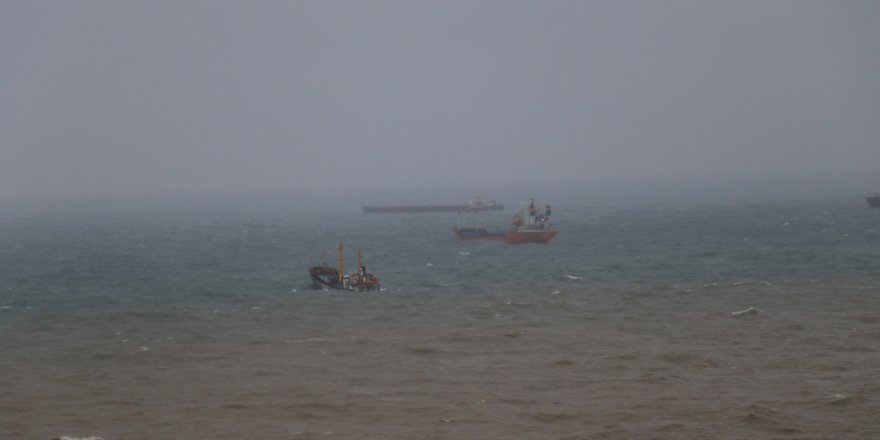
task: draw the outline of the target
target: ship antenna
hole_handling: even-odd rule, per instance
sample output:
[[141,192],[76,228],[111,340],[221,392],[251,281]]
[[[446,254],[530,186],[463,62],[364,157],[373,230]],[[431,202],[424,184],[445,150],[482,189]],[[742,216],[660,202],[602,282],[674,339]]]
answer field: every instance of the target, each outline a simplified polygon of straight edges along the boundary
[[339,283],[343,283],[343,245],[342,241],[339,241],[338,246],[338,277]]
[[360,246],[358,248],[358,271],[363,265],[362,250]]

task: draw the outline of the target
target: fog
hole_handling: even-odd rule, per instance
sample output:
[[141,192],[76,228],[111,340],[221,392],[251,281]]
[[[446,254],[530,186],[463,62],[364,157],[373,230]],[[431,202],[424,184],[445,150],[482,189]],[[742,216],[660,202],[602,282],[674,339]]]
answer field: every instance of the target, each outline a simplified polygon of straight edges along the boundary
[[243,2],[201,1],[0,1],[0,200],[254,193],[351,193],[370,201],[386,201],[403,190],[435,198],[503,194],[540,188],[543,196],[555,188],[575,193],[582,187],[652,189],[665,182],[670,189],[729,191],[742,185],[806,192],[833,187],[855,192],[880,192],[880,1],[620,1],[277,1]]

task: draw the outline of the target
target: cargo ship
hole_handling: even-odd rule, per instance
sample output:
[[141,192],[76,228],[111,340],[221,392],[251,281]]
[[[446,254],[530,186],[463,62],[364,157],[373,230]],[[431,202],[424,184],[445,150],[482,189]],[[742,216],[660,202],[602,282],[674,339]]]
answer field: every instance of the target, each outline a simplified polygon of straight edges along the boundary
[[557,235],[558,231],[554,229],[550,220],[551,214],[551,206],[546,204],[544,214],[539,216],[534,205],[534,199],[531,199],[529,207],[514,216],[509,230],[505,232],[490,232],[484,228],[472,227],[458,227],[453,229],[456,238],[462,241],[485,240],[503,241],[510,244],[537,243],[546,243],[550,241]]
[[504,205],[496,203],[494,200],[486,198],[474,198],[466,204],[452,205],[411,205],[389,206],[362,206],[363,213],[367,214],[384,213],[427,213],[450,212],[468,212],[491,211],[500,211],[504,209]]
[[880,195],[873,195],[875,196],[870,196],[865,198],[870,207],[880,207]]
[[309,274],[315,288],[321,288],[362,292],[381,289],[380,279],[371,273],[368,273],[363,263],[363,259],[361,249],[358,249],[358,267],[357,271],[348,275],[344,275],[343,259],[343,245],[340,240],[338,247],[337,268],[328,266],[325,262],[318,266],[314,266],[309,269]]

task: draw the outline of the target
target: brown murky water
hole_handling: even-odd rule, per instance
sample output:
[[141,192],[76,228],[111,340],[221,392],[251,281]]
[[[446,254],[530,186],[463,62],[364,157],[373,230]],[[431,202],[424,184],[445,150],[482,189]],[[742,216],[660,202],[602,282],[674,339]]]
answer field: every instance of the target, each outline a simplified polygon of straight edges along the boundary
[[841,280],[835,283],[708,285],[685,289],[613,291],[575,284],[562,291],[529,295],[462,291],[440,295],[403,298],[393,292],[354,297],[328,292],[302,292],[219,310],[193,308],[135,312],[95,310],[71,320],[57,313],[10,307],[0,311],[0,389],[0,439],[48,439],[59,436],[99,436],[105,439],[161,439],[510,438],[811,439],[880,437],[880,293],[872,283]]

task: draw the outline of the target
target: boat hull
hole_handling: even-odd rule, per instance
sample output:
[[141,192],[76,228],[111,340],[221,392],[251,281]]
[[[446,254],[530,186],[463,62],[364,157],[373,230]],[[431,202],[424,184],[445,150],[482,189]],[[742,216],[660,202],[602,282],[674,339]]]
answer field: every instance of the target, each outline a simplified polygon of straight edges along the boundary
[[553,239],[557,235],[558,231],[552,230],[547,230],[543,231],[511,231],[505,234],[504,241],[510,244],[538,243],[540,244],[547,243]]
[[338,288],[335,286],[343,286],[339,281],[339,272],[334,268],[323,266],[314,266],[309,269],[309,274],[314,287],[319,288]]
[[377,284],[361,284],[363,285],[340,283],[337,281],[329,281],[317,276],[313,276],[311,277],[314,287],[321,289],[326,289],[341,290],[355,292],[360,292],[378,290],[382,288]]
[[880,207],[880,196],[870,196],[865,198],[870,207]]
[[366,283],[358,284],[349,282],[349,278],[345,277],[343,282],[339,282],[338,270],[324,266],[316,266],[309,269],[309,274],[314,287],[320,289],[329,289],[351,291],[361,292],[365,291],[380,290],[381,286],[377,283]]

